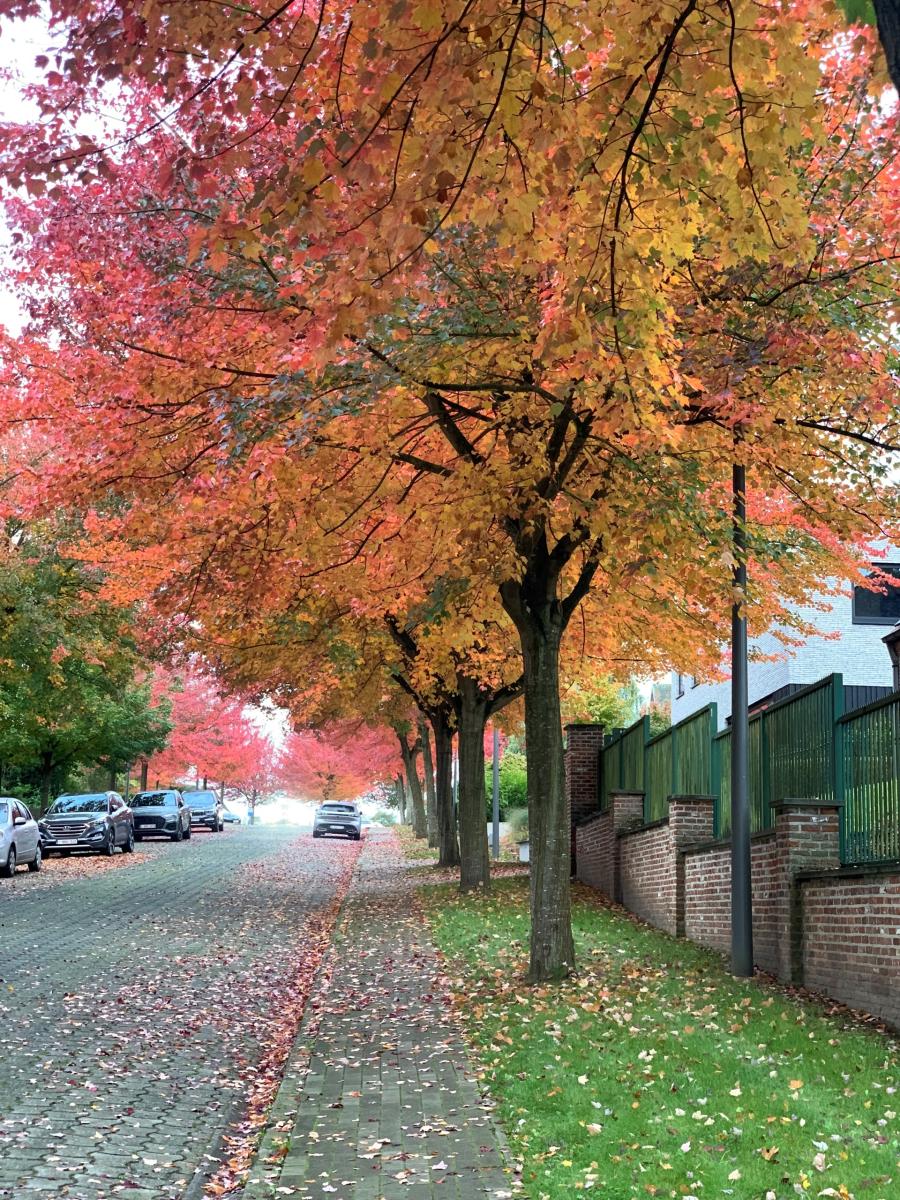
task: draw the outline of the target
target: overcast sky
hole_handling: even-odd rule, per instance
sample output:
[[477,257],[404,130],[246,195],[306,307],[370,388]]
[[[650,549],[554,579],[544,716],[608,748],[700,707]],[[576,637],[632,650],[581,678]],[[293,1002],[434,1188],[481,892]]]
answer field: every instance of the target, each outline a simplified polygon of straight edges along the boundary
[[[37,114],[36,107],[29,104],[21,94],[22,86],[36,75],[33,64],[36,56],[46,50],[48,39],[46,27],[38,21],[0,23],[0,123],[33,119]],[[15,300],[6,287],[0,274],[0,322],[13,330],[18,330],[21,323],[21,313]],[[8,245],[8,233],[0,210],[0,254],[4,253]]]

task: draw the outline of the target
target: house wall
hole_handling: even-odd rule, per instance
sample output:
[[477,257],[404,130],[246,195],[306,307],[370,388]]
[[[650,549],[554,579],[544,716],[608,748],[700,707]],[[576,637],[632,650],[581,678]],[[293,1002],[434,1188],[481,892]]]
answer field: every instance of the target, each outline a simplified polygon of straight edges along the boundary
[[[886,625],[853,625],[852,620],[852,596],[823,596],[820,603],[831,606],[823,610],[811,606],[797,610],[821,631],[819,636],[810,637],[801,646],[788,651],[771,632],[751,642],[750,651],[767,656],[778,656],[772,661],[751,660],[748,669],[748,694],[751,705],[787,684],[806,685],[834,672],[842,672],[845,685],[892,687],[892,670],[888,652],[881,640],[892,626]],[[710,703],[717,703],[719,729],[724,728],[731,713],[731,679],[692,687],[686,679],[684,696],[678,696],[677,676],[672,675],[672,722],[676,723]],[[891,561],[900,561],[900,552],[891,555]]]

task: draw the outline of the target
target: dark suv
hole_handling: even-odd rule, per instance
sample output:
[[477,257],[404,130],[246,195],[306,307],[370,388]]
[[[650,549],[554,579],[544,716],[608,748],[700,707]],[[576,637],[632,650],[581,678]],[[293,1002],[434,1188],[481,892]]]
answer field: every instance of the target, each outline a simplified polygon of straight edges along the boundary
[[135,837],[139,841],[148,836],[166,836],[175,842],[191,837],[191,810],[186,805],[181,793],[176,789],[139,792],[130,800],[135,824]]
[[133,851],[135,842],[133,814],[116,791],[60,796],[53,803],[39,823],[42,851],[45,858],[52,853],[66,854],[73,850],[87,850],[102,854],[113,855],[117,846],[127,853]]
[[191,825],[207,828],[214,832],[221,832],[224,828],[224,806],[217,792],[210,790],[198,790],[183,793],[184,801],[191,811]]

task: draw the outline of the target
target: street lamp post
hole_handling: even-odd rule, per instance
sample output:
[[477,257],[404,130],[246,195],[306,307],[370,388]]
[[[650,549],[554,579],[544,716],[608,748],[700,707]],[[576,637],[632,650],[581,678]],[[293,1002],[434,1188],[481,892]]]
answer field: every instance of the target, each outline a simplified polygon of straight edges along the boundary
[[753,957],[749,777],[749,720],[748,705],[746,596],[747,574],[746,533],[746,478],[744,466],[734,463],[732,480],[733,506],[733,597],[731,619],[732,650],[731,795],[731,864],[732,870],[731,909],[731,965],[734,976],[745,977],[753,974]]

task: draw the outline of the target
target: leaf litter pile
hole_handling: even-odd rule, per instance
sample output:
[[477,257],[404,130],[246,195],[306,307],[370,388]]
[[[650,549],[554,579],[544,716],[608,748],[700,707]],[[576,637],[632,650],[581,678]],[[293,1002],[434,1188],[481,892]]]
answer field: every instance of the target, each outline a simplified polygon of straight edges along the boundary
[[434,937],[446,958],[460,1018],[483,1069],[482,1080],[497,1100],[513,1153],[521,1158],[525,1188],[532,1200],[561,1200],[583,1190],[614,1198],[788,1200],[798,1195],[853,1200],[894,1200],[900,1193],[900,1068],[897,1043],[877,1031],[760,982],[732,980],[718,956],[650,929],[618,910],[583,895],[573,905],[579,975],[560,986],[529,987],[524,981],[528,946],[527,884],[501,880],[491,898],[463,898],[442,887],[425,890]]

